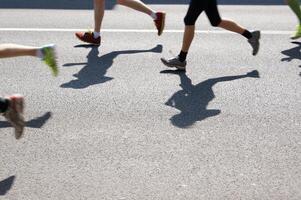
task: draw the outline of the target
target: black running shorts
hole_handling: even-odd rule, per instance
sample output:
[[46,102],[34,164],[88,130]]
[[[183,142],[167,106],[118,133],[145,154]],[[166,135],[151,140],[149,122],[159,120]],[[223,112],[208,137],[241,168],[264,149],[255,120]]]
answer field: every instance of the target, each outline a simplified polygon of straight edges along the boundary
[[197,19],[202,12],[205,11],[206,14],[209,19],[212,26],[217,26],[220,24],[221,20],[221,18],[218,11],[217,4],[216,0],[191,0],[187,13],[184,19],[185,26],[186,25],[194,25]]

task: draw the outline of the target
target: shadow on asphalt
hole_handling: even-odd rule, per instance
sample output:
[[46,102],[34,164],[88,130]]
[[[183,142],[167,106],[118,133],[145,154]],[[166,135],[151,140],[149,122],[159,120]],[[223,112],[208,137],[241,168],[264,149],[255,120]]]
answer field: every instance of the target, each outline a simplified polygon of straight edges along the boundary
[[[45,123],[46,125],[46,123],[51,117],[51,112],[48,112],[43,115],[39,117],[33,119],[26,122],[26,127],[33,128],[42,128]],[[0,121],[0,128],[6,128],[11,127],[10,123],[6,121]]]
[[2,196],[6,195],[6,194],[11,188],[14,182],[15,178],[15,176],[11,176],[9,177],[4,180],[0,181],[0,196]]
[[76,79],[70,81],[61,85],[62,88],[66,88],[81,89],[86,88],[92,85],[104,83],[113,79],[112,77],[107,77],[106,74],[108,69],[113,65],[114,59],[118,56],[122,54],[133,54],[150,52],[157,53],[161,53],[163,48],[161,44],[151,49],[143,50],[130,50],[114,51],[110,53],[98,57],[99,51],[97,46],[87,45],[77,45],[76,48],[81,47],[87,48],[91,48],[91,50],[87,56],[87,63],[69,63],[62,65],[66,67],[81,65],[85,65],[78,73],[73,75]]
[[181,128],[188,128],[192,126],[195,122],[205,120],[206,118],[213,117],[220,114],[222,110],[214,109],[207,109],[209,102],[212,101],[215,97],[213,90],[213,86],[218,83],[227,81],[231,81],[244,78],[260,78],[258,70],[255,70],[243,75],[221,77],[209,79],[197,84],[198,85],[193,85],[191,80],[183,71],[165,70],[159,73],[166,74],[177,74],[180,78],[180,86],[182,89],[173,94],[171,98],[169,98],[165,105],[178,109],[180,113],[175,115],[170,118],[171,123],[175,126]]
[[[296,59],[297,60],[301,60],[301,42],[292,42],[290,43],[298,45],[294,47],[283,51],[281,53],[287,57],[281,59],[281,61],[286,62],[291,62],[291,61]],[[299,74],[301,77],[301,72]],[[299,67],[301,68],[301,64]]]
[[[93,9],[93,0],[48,0],[50,1],[44,0],[26,0],[28,1],[20,0],[1,0],[0,8],[26,9]],[[219,4],[224,5],[279,5],[283,4],[283,0],[218,0]],[[190,0],[142,0],[144,3],[149,4],[188,4]],[[116,4],[116,0],[105,0],[106,5],[106,9],[113,9]]]

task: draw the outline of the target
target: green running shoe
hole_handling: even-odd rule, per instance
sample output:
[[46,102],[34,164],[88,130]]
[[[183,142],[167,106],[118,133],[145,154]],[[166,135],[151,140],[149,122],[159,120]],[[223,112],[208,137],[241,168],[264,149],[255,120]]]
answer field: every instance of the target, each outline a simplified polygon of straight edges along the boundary
[[54,77],[58,75],[58,69],[56,57],[56,51],[55,46],[54,44],[50,44],[41,47],[41,51],[43,55],[43,56],[42,60],[44,61],[46,65],[48,65]]
[[299,25],[298,24],[297,29],[295,33],[291,38],[291,39],[295,40],[299,38],[301,38],[301,25]]

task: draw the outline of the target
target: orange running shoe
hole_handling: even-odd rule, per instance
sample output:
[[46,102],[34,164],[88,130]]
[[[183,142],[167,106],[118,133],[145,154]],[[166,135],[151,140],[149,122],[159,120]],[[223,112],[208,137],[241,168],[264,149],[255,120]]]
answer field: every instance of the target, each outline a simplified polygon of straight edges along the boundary
[[94,38],[94,36],[93,32],[89,31],[87,32],[76,32],[75,34],[78,39],[84,42],[95,45],[100,45],[101,39],[101,37],[100,36],[96,38]]
[[163,32],[165,24],[165,18],[166,14],[162,12],[157,12],[156,14],[157,18],[158,19],[154,20],[155,25],[158,31],[158,36],[160,36]]

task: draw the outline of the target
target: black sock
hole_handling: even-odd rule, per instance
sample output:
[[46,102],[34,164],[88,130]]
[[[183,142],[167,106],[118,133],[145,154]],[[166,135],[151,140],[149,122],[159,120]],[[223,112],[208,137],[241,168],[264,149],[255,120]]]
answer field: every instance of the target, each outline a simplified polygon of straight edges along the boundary
[[246,30],[241,34],[248,39],[252,38],[252,36],[251,32],[250,32],[247,30]]
[[180,61],[183,62],[185,61],[187,56],[188,52],[184,52],[182,50],[178,56]]
[[8,99],[0,98],[0,113],[2,113],[6,112],[7,108],[8,110],[9,103]]

